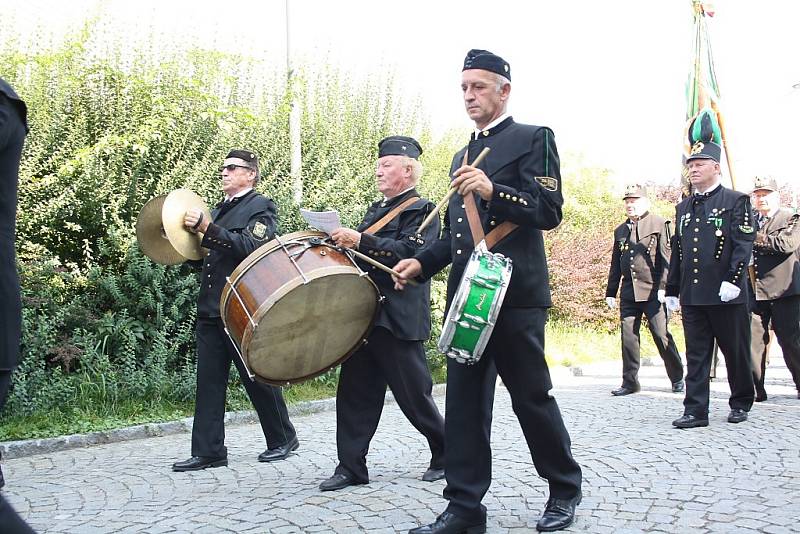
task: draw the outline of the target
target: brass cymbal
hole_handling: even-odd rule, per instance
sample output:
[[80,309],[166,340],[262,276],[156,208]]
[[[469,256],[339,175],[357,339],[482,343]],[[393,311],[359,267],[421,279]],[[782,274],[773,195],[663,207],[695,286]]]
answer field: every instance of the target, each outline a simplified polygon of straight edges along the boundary
[[184,262],[185,258],[174,248],[168,239],[162,224],[162,208],[167,195],[163,194],[155,197],[145,204],[138,215],[136,225],[136,237],[142,252],[156,263],[167,265],[174,265]]
[[205,220],[211,221],[210,211],[203,199],[189,189],[177,189],[168,194],[164,201],[162,209],[162,224],[169,241],[177,252],[187,259],[199,260],[205,257],[209,249],[201,248],[202,234],[191,233],[184,225],[184,217],[187,210],[194,208],[201,209]]
[[138,242],[143,253],[158,264],[173,265],[181,263],[188,259],[199,260],[206,256],[207,250],[201,247],[202,234],[194,234],[184,227],[184,217],[187,210],[193,208],[199,208],[207,219],[211,220],[210,210],[202,199],[190,190],[178,189],[166,195],[158,195],[146,203],[141,210],[136,223],[136,233]]

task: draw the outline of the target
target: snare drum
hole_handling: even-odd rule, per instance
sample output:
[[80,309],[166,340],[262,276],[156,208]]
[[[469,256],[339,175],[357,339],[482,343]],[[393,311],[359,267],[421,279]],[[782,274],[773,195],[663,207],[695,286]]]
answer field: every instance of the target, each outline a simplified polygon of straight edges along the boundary
[[349,256],[325,240],[326,235],[320,232],[302,231],[278,237],[255,250],[231,274],[221,294],[220,311],[227,332],[252,376],[260,381],[276,385],[300,382],[323,373],[341,363],[365,341],[377,314],[380,296],[377,287]]
[[512,271],[512,260],[500,254],[491,252],[480,246],[473,251],[466,267],[444,323],[438,345],[439,351],[461,363],[472,364],[478,362],[490,338],[510,280]]

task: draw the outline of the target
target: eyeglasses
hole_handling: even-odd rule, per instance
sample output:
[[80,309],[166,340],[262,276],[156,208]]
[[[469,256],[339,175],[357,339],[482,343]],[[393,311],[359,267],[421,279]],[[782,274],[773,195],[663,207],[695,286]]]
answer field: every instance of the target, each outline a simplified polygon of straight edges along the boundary
[[244,165],[232,164],[227,164],[229,165],[220,166],[218,170],[220,173],[224,170],[226,169],[230,172],[232,172],[237,168],[243,168],[251,170],[254,170],[249,167]]

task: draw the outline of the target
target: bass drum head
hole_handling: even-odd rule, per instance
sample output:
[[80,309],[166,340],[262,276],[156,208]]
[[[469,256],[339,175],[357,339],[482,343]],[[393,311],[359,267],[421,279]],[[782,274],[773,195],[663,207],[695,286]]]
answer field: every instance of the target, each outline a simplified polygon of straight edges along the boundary
[[246,349],[248,365],[257,378],[268,383],[278,385],[303,381],[323,373],[345,360],[359,347],[371,328],[377,311],[379,297],[376,287],[368,278],[354,272],[317,277],[292,289],[273,304],[258,320],[258,325],[253,332]]

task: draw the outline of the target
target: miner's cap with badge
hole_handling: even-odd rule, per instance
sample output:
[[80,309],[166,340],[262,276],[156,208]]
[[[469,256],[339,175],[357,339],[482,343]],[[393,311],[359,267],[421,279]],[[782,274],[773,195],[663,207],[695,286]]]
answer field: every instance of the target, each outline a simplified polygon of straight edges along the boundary
[[704,108],[695,118],[692,122],[688,130],[688,140],[691,147],[690,152],[686,159],[687,162],[697,159],[710,159],[717,163],[721,162],[721,148],[720,144],[722,137],[721,131],[715,111],[709,108]]
[[721,146],[711,141],[704,142],[700,141],[696,141],[692,146],[690,154],[686,160],[687,162],[698,159],[708,159],[712,160],[716,163],[720,163],[721,153]]
[[647,194],[645,189],[639,184],[630,184],[625,187],[623,195],[623,200],[630,198],[647,198]]
[[761,190],[767,191],[774,192],[778,191],[777,181],[772,177],[766,176],[755,176],[753,183],[753,192]]
[[510,64],[498,55],[486,50],[476,49],[472,49],[467,54],[464,61],[462,72],[465,70],[477,69],[486,70],[500,75],[511,81],[511,75]]
[[414,138],[405,136],[389,136],[378,142],[379,158],[386,156],[395,155],[407,156],[415,159],[419,158],[423,151],[419,143]]

